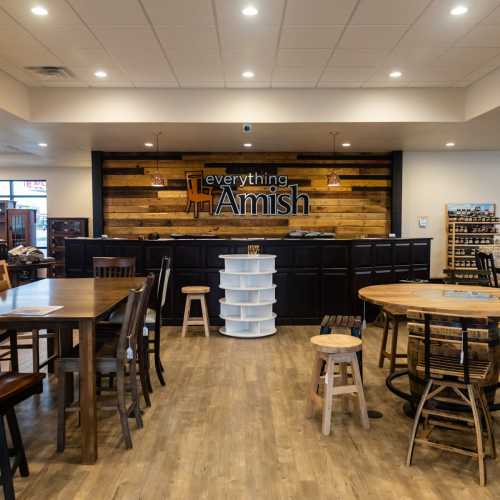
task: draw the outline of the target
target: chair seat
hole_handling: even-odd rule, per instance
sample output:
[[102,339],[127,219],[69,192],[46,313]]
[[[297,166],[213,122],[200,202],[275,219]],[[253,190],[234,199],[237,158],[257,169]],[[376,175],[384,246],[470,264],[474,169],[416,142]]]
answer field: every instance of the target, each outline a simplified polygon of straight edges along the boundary
[[389,315],[390,316],[396,317],[399,319],[406,319],[406,310],[399,308],[395,306],[384,306],[383,311]]
[[[13,402],[13,404],[19,402],[19,397],[31,390],[34,392],[38,392],[36,386],[40,386],[41,382],[45,376],[45,374],[39,373],[19,373],[5,372],[0,374],[0,406],[5,406]],[[30,395],[29,393],[26,397]]]
[[210,287],[206,286],[185,286],[181,288],[181,292],[184,294],[202,294],[209,293],[210,291]]
[[[124,312],[124,308],[121,307],[111,313],[107,321],[112,324],[120,324],[123,322]],[[156,318],[156,312],[153,308],[148,308],[146,314],[145,323],[149,325],[154,325]]]
[[[464,378],[464,368],[457,358],[438,355],[430,355],[430,371],[431,375],[452,376]],[[487,361],[469,360],[469,376],[472,381],[480,382],[485,380],[489,373],[492,366],[491,362]],[[425,363],[423,359],[417,362],[416,370],[420,372],[425,372]]]
[[356,352],[362,349],[362,341],[358,338],[350,335],[334,334],[329,334],[327,335],[319,335],[315,336],[310,339],[311,343],[316,346],[319,351],[326,353],[341,353]]

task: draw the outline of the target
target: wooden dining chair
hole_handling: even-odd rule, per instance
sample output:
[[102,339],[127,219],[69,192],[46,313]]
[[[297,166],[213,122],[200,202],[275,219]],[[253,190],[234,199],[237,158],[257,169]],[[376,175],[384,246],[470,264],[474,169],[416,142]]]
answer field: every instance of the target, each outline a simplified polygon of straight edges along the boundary
[[[13,477],[18,468],[22,477],[29,477],[29,469],[15,411],[15,406],[35,394],[41,393],[44,374],[35,374],[6,372],[0,374],[0,462],[1,480],[5,500],[15,500],[15,493],[13,483]],[[5,419],[7,420],[11,444],[9,445],[6,434]]]
[[93,275],[97,278],[117,278],[134,277],[136,272],[136,261],[135,257],[93,257]]
[[[106,376],[112,375],[116,382],[116,406],[99,406],[104,410],[118,411],[123,438],[127,449],[132,448],[132,439],[128,421],[129,415],[134,415],[138,429],[143,426],[140,408],[138,381],[138,368],[140,348],[139,344],[144,322],[144,313],[146,309],[154,280],[154,275],[149,275],[141,289],[135,290],[130,290],[125,309],[124,319],[118,336],[105,338],[96,331],[96,373]],[[65,373],[78,373],[80,368],[79,356],[60,358],[57,363],[58,385],[58,410],[57,451],[64,451],[66,439],[66,414],[71,411],[79,411],[78,405],[67,407],[65,395],[66,389]],[[131,403],[127,406],[127,388],[130,389]]]
[[[498,323],[483,317],[462,317],[454,315],[445,315],[429,312],[411,310],[407,311],[409,340],[417,345],[407,351],[415,353],[416,370],[422,374],[426,384],[415,415],[414,423],[410,436],[406,465],[411,466],[415,445],[421,444],[448,452],[452,452],[476,458],[479,466],[479,480],[482,487],[486,482],[485,458],[486,454],[486,436],[490,446],[490,456],[495,458],[496,454],[492,422],[485,394],[484,387],[490,383],[496,359],[496,347],[499,341]],[[435,428],[442,428],[452,431],[473,432],[476,444],[474,449],[451,444],[449,439],[444,442],[433,438],[432,434]],[[417,436],[420,423],[424,423],[422,436]]]
[[200,207],[203,208],[204,204],[208,203],[208,210],[211,215],[213,211],[213,202],[212,187],[202,187],[203,179],[203,171],[195,171],[193,172],[186,172],[186,181],[187,197],[186,212],[189,213],[192,204],[194,204],[194,217],[198,219]]
[[[170,265],[170,257],[163,256],[160,271],[155,292],[151,294],[152,299],[150,303],[151,307],[147,309],[146,320],[146,326],[148,330],[147,342],[148,346],[147,352],[148,356],[152,353],[154,361],[156,373],[161,385],[166,385],[163,374],[165,370],[162,364],[160,355],[161,344],[160,346],[161,334],[161,321],[162,311],[166,302],[168,287],[171,272]],[[153,330],[154,333],[152,339],[150,334]],[[148,372],[148,380],[149,378],[149,370]]]
[[[41,369],[57,358],[59,354],[59,336],[58,332],[49,332],[45,330],[34,329],[30,332],[24,333],[20,333],[4,330],[0,331],[0,363],[3,361],[10,361],[10,369],[13,371],[18,371],[18,350],[32,349],[32,360],[33,372],[39,373]],[[11,281],[9,275],[7,263],[5,260],[0,260],[0,293],[11,288]],[[47,344],[47,354],[46,358],[42,363],[40,360],[40,343],[41,339],[47,342],[53,342],[53,353],[49,354]]]
[[492,253],[477,252],[475,255],[476,265],[477,269],[487,274],[488,282],[489,286],[492,287],[498,288],[499,284],[498,279],[494,257]]

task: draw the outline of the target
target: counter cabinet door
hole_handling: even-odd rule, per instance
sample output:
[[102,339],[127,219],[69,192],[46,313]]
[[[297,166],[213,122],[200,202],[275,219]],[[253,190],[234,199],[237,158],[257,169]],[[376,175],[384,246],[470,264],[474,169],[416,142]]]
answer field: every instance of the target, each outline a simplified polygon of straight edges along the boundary
[[321,276],[319,272],[311,271],[306,271],[300,272],[294,271],[289,273],[287,289],[286,292],[289,296],[290,316],[297,318],[312,318],[319,317],[321,306],[320,302]]
[[322,280],[322,294],[321,315],[331,314],[348,315],[351,313],[351,301],[349,275],[346,270],[345,272],[328,271],[323,273]]

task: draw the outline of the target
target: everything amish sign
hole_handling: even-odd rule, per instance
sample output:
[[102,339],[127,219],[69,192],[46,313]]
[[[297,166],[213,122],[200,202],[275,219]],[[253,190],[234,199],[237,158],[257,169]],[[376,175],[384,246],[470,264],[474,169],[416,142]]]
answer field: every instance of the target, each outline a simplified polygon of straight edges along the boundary
[[[310,202],[308,194],[299,193],[299,188],[297,184],[288,185],[288,176],[282,175],[274,175],[254,173],[240,175],[209,175],[205,177],[204,182],[206,186],[218,186],[222,191],[213,212],[215,216],[220,215],[223,209],[228,209],[235,215],[257,215],[278,216],[309,215]],[[243,188],[251,186],[262,186],[267,187],[269,191],[255,193],[249,192],[237,193],[236,191],[239,187]]]

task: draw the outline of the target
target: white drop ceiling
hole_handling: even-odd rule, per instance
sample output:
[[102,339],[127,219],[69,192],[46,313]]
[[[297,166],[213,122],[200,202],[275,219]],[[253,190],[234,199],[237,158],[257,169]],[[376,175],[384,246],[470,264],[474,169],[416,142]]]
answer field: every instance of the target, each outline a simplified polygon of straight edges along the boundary
[[[29,86],[218,88],[293,87],[467,87],[500,66],[500,0],[322,0],[39,0],[0,0],[0,68]],[[74,75],[73,79],[57,81],[41,80],[24,68],[43,65],[67,67]],[[450,9],[458,3],[467,5],[470,11],[464,16],[450,16]],[[44,5],[50,13],[45,17],[34,16],[30,10],[36,2]],[[260,13],[254,17],[244,17],[240,10],[249,3],[258,8]],[[403,72],[402,79],[392,81],[387,74],[396,68]],[[99,81],[93,74],[98,68],[108,72],[108,78]],[[240,74],[246,70],[254,71],[256,77],[247,81]]]

